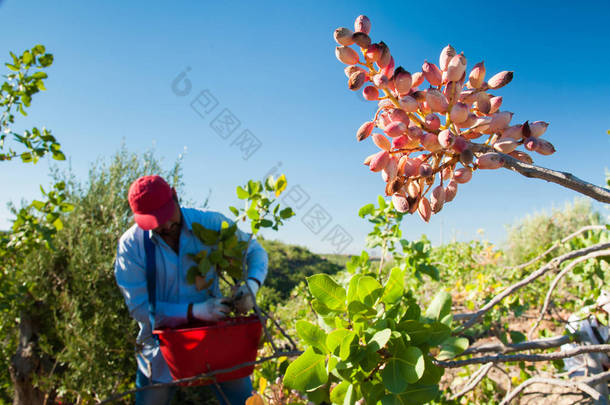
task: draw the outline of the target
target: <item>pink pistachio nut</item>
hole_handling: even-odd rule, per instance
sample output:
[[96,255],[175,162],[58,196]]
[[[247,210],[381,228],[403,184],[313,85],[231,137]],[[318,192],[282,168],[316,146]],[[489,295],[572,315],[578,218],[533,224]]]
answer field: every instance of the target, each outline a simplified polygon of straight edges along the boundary
[[442,71],[446,71],[448,67],[450,59],[457,54],[455,50],[451,45],[447,45],[441,52],[439,59],[439,66]]
[[352,74],[348,80],[348,87],[350,90],[355,91],[361,88],[366,81],[367,75],[363,72],[356,72]]
[[369,136],[370,136],[376,124],[372,121],[368,121],[368,122],[363,123],[360,127],[357,132],[357,141],[361,141],[365,139]]
[[469,167],[466,167],[462,168],[456,169],[453,175],[453,180],[458,183],[462,184],[466,183],[471,180],[472,176],[472,171]]
[[385,128],[384,126],[384,132],[389,136],[393,138],[396,137],[406,134],[407,128],[407,127],[403,122],[395,121],[394,122],[390,122]]
[[367,100],[372,101],[378,100],[379,96],[379,92],[377,88],[374,86],[366,86],[363,90],[363,98]]
[[451,109],[450,114],[450,118],[453,123],[459,124],[464,122],[468,119],[469,115],[469,110],[467,105],[458,101]]
[[404,95],[408,94],[412,86],[412,77],[410,73],[402,68],[403,67],[398,67],[394,73],[394,85],[399,95]]
[[479,169],[498,169],[504,165],[504,158],[500,154],[493,152],[489,152],[478,156],[477,165]]
[[378,172],[384,169],[390,160],[390,155],[386,150],[378,152],[374,155],[370,161],[369,166],[370,170],[374,172]]
[[549,124],[549,123],[542,121],[536,121],[528,125],[532,136],[536,138],[538,138],[542,135],[543,135],[547,128]]
[[353,38],[352,37],[353,33],[354,32],[349,29],[344,27],[339,27],[341,28],[337,28],[334,32],[334,37],[335,41],[341,45],[345,46],[349,46],[353,44],[354,42]]
[[516,150],[514,151],[509,153],[509,155],[524,163],[531,164],[533,163],[533,160],[530,155],[526,153],[521,151]]
[[391,150],[391,144],[390,140],[383,135],[379,133],[373,133],[372,136],[373,141],[380,149],[388,151]]
[[371,40],[369,36],[365,33],[361,32],[355,32],[352,37],[353,40],[355,44],[362,48],[368,48],[371,44]]
[[489,79],[487,83],[490,89],[498,89],[505,86],[512,80],[513,76],[513,71],[503,71],[498,73]]
[[430,197],[430,201],[431,209],[433,213],[438,213],[442,208],[445,201],[446,196],[445,195],[445,191],[443,187],[439,185],[432,190]]
[[456,81],[460,81],[465,72],[467,62],[465,57],[462,53],[453,56],[449,62],[447,69],[447,79],[446,77],[447,82]]
[[441,124],[439,117],[435,114],[432,114],[432,113],[425,116],[425,124],[427,129],[431,131],[435,131],[439,129]]
[[392,197],[392,201],[393,205],[398,212],[404,213],[409,211],[409,204],[407,198],[398,194],[394,194]]
[[445,189],[445,203],[452,201],[455,197],[457,193],[458,188],[458,184],[455,180],[451,180],[447,185]]
[[346,46],[340,46],[336,48],[335,54],[338,60],[348,65],[354,65],[359,62],[359,57],[355,50]]
[[422,197],[419,202],[417,210],[420,216],[425,222],[429,222],[430,219],[432,214],[430,203],[426,197]]
[[443,129],[438,135],[438,141],[441,146],[441,147],[446,149],[451,147],[455,141],[455,136],[447,129]]
[[422,66],[422,71],[426,79],[433,86],[437,86],[441,85],[442,81],[442,73],[440,69],[433,63],[429,63],[426,60]]
[[490,102],[491,106],[490,113],[492,113],[492,114],[498,111],[503,101],[502,96],[496,96],[490,98]]
[[365,15],[361,15],[356,18],[356,19],[354,23],[354,31],[356,32],[360,32],[364,33],[368,35],[370,33],[371,27],[371,23],[370,19],[366,16]]
[[485,76],[485,67],[483,61],[476,64],[471,71],[469,75],[468,86],[470,88],[476,89],[480,88],[483,84]]
[[491,121],[489,125],[490,127],[490,131],[494,132],[498,132],[503,130],[508,127],[511,119],[514,113],[506,111],[501,112],[497,112],[491,115]]

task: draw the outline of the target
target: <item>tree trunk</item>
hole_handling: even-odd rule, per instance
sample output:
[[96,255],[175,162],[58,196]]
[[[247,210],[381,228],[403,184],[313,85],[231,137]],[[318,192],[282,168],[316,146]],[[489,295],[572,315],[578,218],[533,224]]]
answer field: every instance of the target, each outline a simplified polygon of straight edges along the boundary
[[41,370],[43,362],[37,350],[38,328],[38,324],[30,314],[22,311],[19,327],[19,342],[17,350],[11,360],[10,373],[14,388],[14,392],[13,405],[36,405],[43,404],[44,400],[44,393],[33,385],[33,376]]

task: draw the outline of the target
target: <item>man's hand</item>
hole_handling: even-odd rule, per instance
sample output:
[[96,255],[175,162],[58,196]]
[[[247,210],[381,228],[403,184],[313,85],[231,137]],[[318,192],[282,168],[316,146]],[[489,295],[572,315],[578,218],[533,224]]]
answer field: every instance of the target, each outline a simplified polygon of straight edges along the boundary
[[205,321],[218,321],[224,318],[229,314],[230,310],[229,304],[229,300],[225,298],[210,298],[204,302],[198,303],[193,304],[192,309],[192,314],[194,318]]
[[248,279],[244,284],[239,287],[233,297],[234,307],[237,313],[244,314],[252,310],[254,306],[254,302],[253,298],[248,289],[248,286],[255,297],[259,288],[258,283],[252,279]]

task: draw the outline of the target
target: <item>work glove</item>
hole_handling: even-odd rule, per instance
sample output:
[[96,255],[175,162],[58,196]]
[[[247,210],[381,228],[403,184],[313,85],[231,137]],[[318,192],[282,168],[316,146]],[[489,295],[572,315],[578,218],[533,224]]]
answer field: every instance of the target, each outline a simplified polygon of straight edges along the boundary
[[225,298],[211,298],[201,303],[194,303],[192,307],[192,313],[193,317],[199,320],[208,321],[218,321],[224,318],[229,314],[230,310],[229,304],[229,300]]
[[233,300],[235,311],[240,314],[244,314],[248,312],[253,309],[254,305],[254,301],[252,296],[248,290],[248,286],[255,297],[259,288],[259,286],[257,282],[249,278],[247,281],[238,288],[233,297]]

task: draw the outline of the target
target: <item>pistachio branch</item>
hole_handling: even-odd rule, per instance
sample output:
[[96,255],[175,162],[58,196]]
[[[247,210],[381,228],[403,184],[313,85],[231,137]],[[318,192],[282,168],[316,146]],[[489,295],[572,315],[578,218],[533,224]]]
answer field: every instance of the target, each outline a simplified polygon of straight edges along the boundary
[[590,197],[598,201],[606,203],[610,203],[610,190],[587,182],[580,179],[570,173],[562,172],[522,162],[511,156],[498,152],[490,146],[472,143],[472,149],[476,156],[484,153],[491,152],[498,153],[502,157],[504,162],[503,167],[519,173],[528,178],[536,178],[555,183]]
[[580,346],[576,348],[547,354],[519,354],[507,355],[501,354],[493,356],[484,356],[461,360],[445,361],[433,360],[433,363],[437,366],[445,368],[456,368],[474,364],[485,364],[490,362],[494,363],[520,362],[522,361],[531,362],[552,361],[576,356],[585,353],[606,353],[610,352],[610,344],[604,344],[600,345],[594,345]]
[[594,245],[567,253],[561,256],[556,257],[540,268],[532,273],[527,277],[507,288],[497,295],[478,311],[472,314],[463,314],[463,317],[470,315],[470,319],[458,330],[454,334],[461,333],[472,326],[486,313],[505,298],[521,288],[529,284],[538,278],[552,270],[558,269],[560,264],[566,261],[587,255],[592,252],[610,248],[610,242],[605,242]]
[[579,341],[579,335],[562,335],[552,337],[533,340],[512,344],[494,343],[487,343],[476,346],[471,346],[463,352],[457,355],[457,357],[467,356],[468,355],[493,352],[506,354],[507,353],[517,352],[529,350],[555,348],[574,341]]
[[560,272],[557,275],[552,282],[546,295],[543,307],[540,312],[539,316],[532,327],[528,333],[528,338],[530,338],[539,325],[549,306],[552,294],[560,280],[569,272],[573,270],[577,265],[581,263],[597,257],[610,255],[610,249],[607,250],[603,250],[591,253],[585,256],[575,260],[570,263]]
[[472,390],[483,380],[494,365],[495,364],[491,362],[484,365],[472,375],[470,379],[459,392],[453,395],[448,399],[455,400],[460,397],[464,395]]
[[515,398],[526,388],[531,385],[537,383],[554,385],[582,391],[589,395],[594,400],[596,404],[607,404],[607,398],[605,398],[597,391],[589,385],[582,382],[573,380],[569,381],[553,378],[534,377],[525,381],[514,389],[510,391],[500,403],[500,405],[507,405]]

